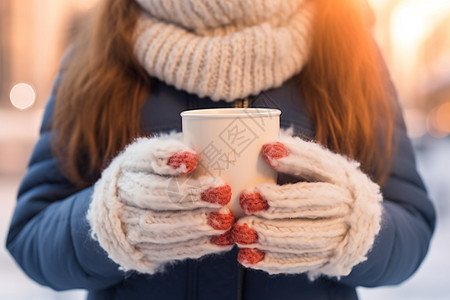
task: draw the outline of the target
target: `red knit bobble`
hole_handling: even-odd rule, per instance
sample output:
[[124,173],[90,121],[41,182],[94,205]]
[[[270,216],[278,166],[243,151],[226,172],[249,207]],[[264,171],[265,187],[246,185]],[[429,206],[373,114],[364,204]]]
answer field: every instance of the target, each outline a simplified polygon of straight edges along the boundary
[[234,217],[231,212],[227,214],[224,214],[213,212],[208,215],[207,223],[212,227],[217,230],[225,230],[230,229],[234,222]]
[[265,144],[262,148],[262,152],[263,156],[267,163],[273,167],[275,167],[273,164],[273,160],[275,160],[288,156],[288,152],[286,148],[282,143],[278,142],[274,142],[274,143]]
[[210,188],[204,191],[201,195],[201,199],[206,202],[213,203],[217,203],[223,206],[225,206],[231,199],[231,188],[228,184],[223,186],[216,187],[214,188]]
[[258,235],[256,231],[252,229],[245,223],[243,225],[235,224],[234,225],[232,231],[234,241],[237,243],[245,245],[256,243],[258,240]]
[[166,164],[170,166],[174,169],[178,169],[183,165],[185,165],[186,169],[187,170],[180,173],[182,175],[187,174],[191,172],[196,168],[197,164],[197,158],[195,154],[190,152],[185,152],[177,153],[171,156]]
[[216,236],[211,237],[210,241],[213,244],[221,246],[229,246],[234,244],[234,242],[231,231],[228,231],[223,234]]
[[257,263],[263,260],[265,256],[264,252],[257,249],[245,248],[239,250],[238,256],[238,260],[241,264],[248,265],[252,265]]
[[268,202],[264,199],[260,193],[257,192],[253,193],[242,193],[240,196],[240,200],[239,198],[240,205],[244,211],[248,214],[249,214],[260,211],[266,210],[270,207],[269,206]]

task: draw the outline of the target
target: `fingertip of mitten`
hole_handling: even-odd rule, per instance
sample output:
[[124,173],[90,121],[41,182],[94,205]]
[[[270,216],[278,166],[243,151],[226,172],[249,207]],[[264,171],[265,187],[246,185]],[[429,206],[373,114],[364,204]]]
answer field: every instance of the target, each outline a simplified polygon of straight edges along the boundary
[[253,265],[258,263],[264,259],[266,254],[262,251],[257,249],[248,248],[244,248],[239,250],[238,256],[238,260],[241,264],[246,265]]
[[276,167],[275,162],[274,164],[275,161],[284,157],[288,156],[288,151],[284,145],[282,143],[278,142],[274,142],[274,143],[265,144],[262,148],[262,152],[263,156],[267,163],[273,167]]
[[243,245],[247,245],[256,243],[258,240],[258,235],[256,231],[251,228],[245,223],[241,225],[239,224],[234,224],[233,227],[232,232],[233,238],[235,242]]
[[244,211],[248,214],[249,214],[260,211],[267,210],[269,207],[268,201],[264,199],[261,194],[257,192],[252,192],[254,193],[241,193],[239,201],[240,205]]
[[197,159],[196,154],[186,151],[184,152],[177,153],[171,156],[168,160],[167,165],[171,166],[175,170],[179,169],[181,175],[187,174],[191,172],[196,168],[197,164]]
[[210,241],[212,242],[210,243],[220,246],[230,246],[234,244],[234,240],[231,231],[228,231],[224,233],[223,234],[211,237]]
[[230,229],[234,222],[234,217],[231,212],[225,214],[218,212],[213,212],[208,215],[208,219],[207,223],[213,228],[217,230],[225,230]]
[[224,206],[230,202],[231,198],[231,187],[228,185],[224,185],[222,186],[209,188],[202,193],[201,195],[201,199],[206,202],[213,203],[217,203],[223,206]]

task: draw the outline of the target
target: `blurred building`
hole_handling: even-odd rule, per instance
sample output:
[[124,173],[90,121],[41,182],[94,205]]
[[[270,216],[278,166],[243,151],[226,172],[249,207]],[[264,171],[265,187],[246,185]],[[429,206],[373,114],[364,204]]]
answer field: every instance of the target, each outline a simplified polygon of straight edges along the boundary
[[41,108],[51,88],[52,82],[57,71],[58,63],[63,51],[66,46],[69,29],[75,17],[93,4],[94,0],[79,0],[75,1],[63,0],[1,0],[0,5],[0,37],[1,41],[0,62],[1,81],[0,86],[0,107],[8,107],[9,103],[9,93],[16,84],[23,83],[30,85],[36,93],[36,106]]
[[69,35],[75,21],[88,9],[95,4],[96,0],[0,0],[0,174],[20,174],[25,170],[29,154],[36,139],[44,105],[51,90],[53,81],[57,73],[59,62],[69,41]]
[[[21,176],[25,170],[32,147],[36,140],[44,106],[58,69],[58,64],[69,41],[71,30],[83,14],[99,0],[0,0],[0,198],[3,204],[0,214],[0,241],[5,239],[1,234],[5,232],[14,206],[14,194]],[[377,18],[375,34],[399,94],[410,136],[414,138],[427,137],[443,138],[450,135],[450,0],[367,0],[371,5]],[[23,276],[5,251],[0,248],[0,281],[5,283],[0,290],[0,299],[73,299],[46,291],[45,296],[37,297],[38,288],[30,289],[31,282]],[[448,195],[448,179],[448,169],[443,158],[448,157],[448,140],[440,139],[443,145],[441,153],[434,158],[436,152],[431,152],[429,157],[422,153],[431,174],[430,187],[440,204],[438,212],[442,214],[442,203],[447,203]],[[422,282],[427,289],[448,298],[448,276],[435,276],[449,270],[440,260],[446,256],[448,245],[448,231],[446,237],[439,240],[443,253],[433,254],[430,272],[423,275],[429,279]],[[411,289],[411,293],[416,293],[418,289]]]

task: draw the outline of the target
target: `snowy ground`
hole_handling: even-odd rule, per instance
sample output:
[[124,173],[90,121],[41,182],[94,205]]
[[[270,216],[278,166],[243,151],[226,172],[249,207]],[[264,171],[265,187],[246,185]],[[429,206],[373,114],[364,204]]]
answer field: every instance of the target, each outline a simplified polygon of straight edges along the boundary
[[421,267],[415,275],[400,286],[386,288],[366,289],[359,289],[360,298],[364,300],[392,299],[425,300],[446,300],[450,299],[450,261],[449,257],[450,241],[450,137],[438,140],[428,139],[423,139],[414,143],[416,154],[418,167],[424,181],[429,191],[430,196],[434,203],[437,211],[437,226],[434,237],[432,241],[429,253]]
[[37,300],[71,300],[84,299],[85,291],[80,291],[59,293],[55,292],[50,289],[42,287],[29,279],[16,265],[4,247],[9,222],[14,208],[15,200],[15,194],[21,177],[1,177],[0,179],[0,240],[1,244],[0,249],[0,299],[9,300],[26,300],[30,299]]
[[[402,285],[388,288],[366,289],[358,289],[361,300],[382,299],[386,300],[395,299],[418,299],[422,300],[435,299],[450,299],[450,261],[448,257],[450,246],[450,138],[437,140],[422,140],[415,143],[419,169],[427,185],[438,212],[438,225],[429,254],[418,272],[410,279]],[[85,291],[74,291],[59,293],[40,286],[29,280],[15,264],[3,246],[6,238],[6,233],[15,202],[15,195],[20,179],[19,175],[12,176],[0,173],[0,241],[2,245],[0,249],[0,299],[12,299],[16,300],[29,299],[57,299],[76,300],[85,298]]]

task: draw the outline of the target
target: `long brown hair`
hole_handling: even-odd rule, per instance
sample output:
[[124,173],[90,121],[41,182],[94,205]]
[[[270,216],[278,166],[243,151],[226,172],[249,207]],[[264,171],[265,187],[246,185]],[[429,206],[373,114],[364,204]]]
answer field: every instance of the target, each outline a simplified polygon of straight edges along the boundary
[[[53,127],[55,135],[54,148],[62,163],[63,170],[68,178],[80,187],[88,186],[97,179],[101,171],[116,154],[135,137],[139,136],[140,110],[149,88],[149,78],[137,62],[132,51],[132,33],[140,10],[134,0],[105,0],[95,16],[89,30],[79,36],[63,70],[62,80],[58,88]],[[317,140],[334,151],[345,154],[361,162],[363,169],[374,174],[374,179],[380,182],[386,177],[391,154],[392,116],[384,81],[379,68],[379,60],[373,44],[359,0],[313,0],[317,5],[317,15],[314,22],[314,34],[309,62],[300,75],[300,87],[317,130]],[[380,126],[383,126],[384,138],[379,140]]]
[[373,40],[371,30],[375,19],[366,1],[356,0],[341,0],[337,1],[321,0],[313,0],[317,7],[316,16],[313,27],[313,37],[310,57],[300,77],[300,87],[316,128],[316,140],[336,152],[344,154],[360,162],[363,170],[372,175],[374,180],[383,183],[389,173],[394,141],[392,136],[396,105],[392,98],[394,94],[386,70],[383,70],[383,63]]
[[133,54],[132,41],[133,30],[140,11],[134,0],[106,0],[88,16],[88,23],[77,35],[62,69],[62,78],[57,91],[53,125],[54,138],[53,149],[60,159],[65,175],[79,187],[84,187],[94,182],[103,168],[108,164],[109,160],[134,138],[140,134],[140,111],[149,87],[149,79],[145,72],[139,65]]

